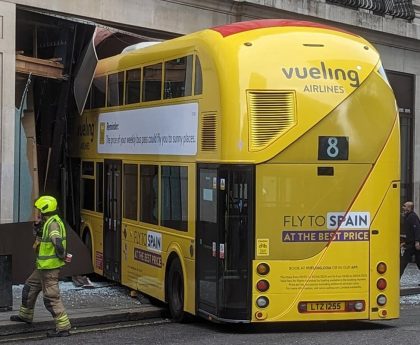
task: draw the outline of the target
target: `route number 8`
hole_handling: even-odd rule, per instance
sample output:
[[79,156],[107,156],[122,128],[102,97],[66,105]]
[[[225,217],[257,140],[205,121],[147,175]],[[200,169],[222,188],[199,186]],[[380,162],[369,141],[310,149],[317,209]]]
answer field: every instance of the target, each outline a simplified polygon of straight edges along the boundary
[[348,160],[349,148],[349,138],[342,136],[319,136],[318,139],[318,160]]

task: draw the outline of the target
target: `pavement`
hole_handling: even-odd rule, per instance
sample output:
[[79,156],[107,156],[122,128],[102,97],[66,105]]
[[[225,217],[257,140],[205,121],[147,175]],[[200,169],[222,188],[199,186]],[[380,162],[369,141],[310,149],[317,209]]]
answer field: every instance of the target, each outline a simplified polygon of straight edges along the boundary
[[[60,281],[60,289],[63,302],[72,324],[73,329],[110,323],[118,323],[153,319],[164,317],[167,313],[165,308],[152,305],[146,297],[140,294],[132,298],[130,289],[123,287],[118,284],[103,280],[94,281],[91,277],[93,288],[84,288],[78,287],[71,281]],[[12,289],[13,297],[13,310],[0,312],[0,342],[7,337],[21,334],[45,331],[54,328],[54,324],[50,314],[43,305],[42,296],[38,297],[33,324],[27,324],[9,321],[10,316],[16,314],[19,309],[23,285],[14,285]],[[407,267],[401,280],[401,296],[420,294],[420,271],[415,264],[410,263]]]
[[406,268],[402,277],[401,276],[400,285],[400,295],[403,296],[418,294],[420,294],[420,271],[415,263],[409,263]]
[[[73,330],[83,327],[103,325],[103,324],[129,322],[156,318],[160,318],[165,315],[166,309],[152,305],[146,297],[140,294],[131,298],[131,290],[118,284],[98,279],[95,281],[93,276],[92,281],[93,288],[84,288],[78,287],[71,281],[60,281],[60,292],[62,300],[72,325]],[[14,335],[46,331],[54,328],[54,323],[51,315],[44,306],[42,296],[42,292],[38,297],[35,308],[34,319],[32,324],[9,321],[10,315],[17,315],[20,305],[23,285],[12,285],[13,303],[12,310],[0,312],[0,344],[3,338],[7,338]]]

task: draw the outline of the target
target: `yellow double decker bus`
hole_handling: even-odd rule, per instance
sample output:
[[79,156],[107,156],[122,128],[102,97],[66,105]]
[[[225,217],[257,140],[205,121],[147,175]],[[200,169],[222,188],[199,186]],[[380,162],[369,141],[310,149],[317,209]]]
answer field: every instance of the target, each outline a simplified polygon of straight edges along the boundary
[[84,113],[74,121],[72,159],[76,176],[80,182],[80,234],[91,250],[95,272],[168,304],[172,317],[180,322],[188,313],[219,322],[260,322],[334,320],[385,320],[399,317],[399,123],[394,96],[375,48],[359,36],[339,29],[311,22],[273,19],[234,23],[209,29],[138,49],[133,49],[99,62]]

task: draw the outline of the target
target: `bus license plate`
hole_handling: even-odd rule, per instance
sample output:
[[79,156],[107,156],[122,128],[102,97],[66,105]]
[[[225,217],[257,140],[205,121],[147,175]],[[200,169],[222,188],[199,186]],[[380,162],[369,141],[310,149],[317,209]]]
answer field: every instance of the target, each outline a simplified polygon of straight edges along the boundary
[[307,312],[338,312],[345,311],[345,303],[343,302],[310,302],[312,303],[307,303]]

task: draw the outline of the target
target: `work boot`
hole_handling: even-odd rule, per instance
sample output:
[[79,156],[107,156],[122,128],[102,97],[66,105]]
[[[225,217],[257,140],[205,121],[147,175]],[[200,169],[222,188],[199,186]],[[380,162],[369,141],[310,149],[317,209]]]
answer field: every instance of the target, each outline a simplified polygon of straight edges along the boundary
[[47,332],[47,337],[65,337],[70,336],[70,332],[67,330],[60,330],[62,331],[55,330],[51,330]]
[[29,324],[32,322],[23,319],[18,315],[11,315],[10,317],[10,321],[19,322],[23,322]]

